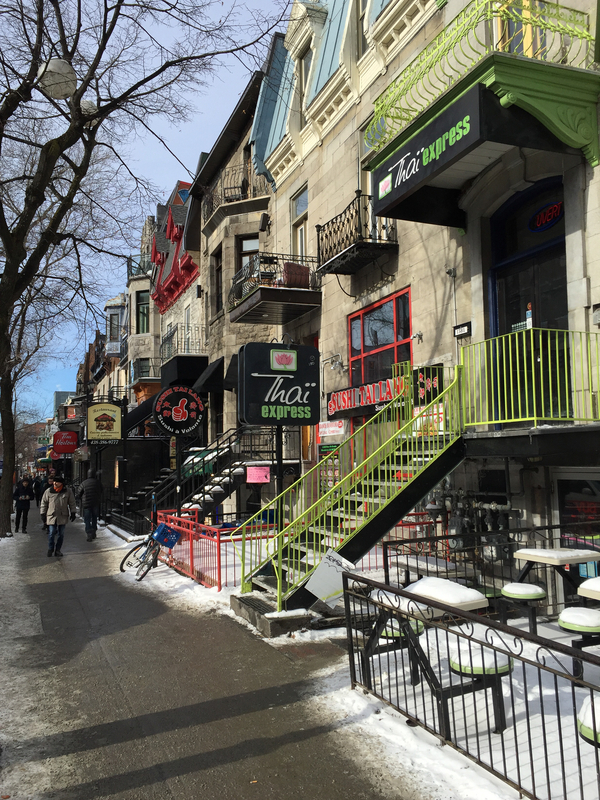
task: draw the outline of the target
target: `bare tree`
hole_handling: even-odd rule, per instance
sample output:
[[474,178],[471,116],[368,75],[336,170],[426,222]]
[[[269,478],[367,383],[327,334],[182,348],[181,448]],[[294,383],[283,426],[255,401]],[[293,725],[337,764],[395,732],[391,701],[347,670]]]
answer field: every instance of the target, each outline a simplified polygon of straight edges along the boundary
[[[23,364],[17,330],[25,305],[38,302],[39,279],[58,248],[65,248],[59,276],[81,291],[86,285],[86,266],[100,263],[103,254],[117,254],[114,242],[131,237],[130,219],[134,210],[142,210],[144,185],[127,163],[131,147],[150,131],[156,118],[185,119],[193,96],[198,94],[227,57],[258,59],[266,36],[282,20],[283,8],[269,18],[262,12],[252,15],[248,9],[218,2],[183,0],[45,0],[0,0],[0,271],[0,412],[3,432],[5,473],[11,475],[14,468],[14,424],[12,404],[16,373]],[[4,480],[0,491],[0,537],[10,530],[10,481]],[[58,66],[73,70],[77,83],[68,88],[69,75],[59,87],[52,79]],[[43,283],[47,289],[51,275],[46,271]],[[65,99],[56,99],[63,87]]]

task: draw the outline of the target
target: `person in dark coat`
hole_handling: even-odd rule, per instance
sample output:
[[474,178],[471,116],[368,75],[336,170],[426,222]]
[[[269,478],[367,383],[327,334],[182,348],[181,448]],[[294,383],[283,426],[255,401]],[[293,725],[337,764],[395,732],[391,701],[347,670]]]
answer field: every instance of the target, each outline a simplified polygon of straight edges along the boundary
[[82,499],[82,508],[86,534],[88,542],[93,541],[96,537],[98,516],[99,514],[103,488],[101,482],[97,478],[92,470],[89,470],[87,478],[81,484],[77,495]]
[[42,488],[42,482],[38,475],[33,480],[32,488],[35,496],[36,506],[39,507],[43,493]]
[[15,531],[18,532],[20,523],[22,518],[22,532],[27,534],[27,519],[31,501],[35,499],[34,490],[28,478],[24,478],[16,487],[13,496],[15,503],[16,510],[15,527]]

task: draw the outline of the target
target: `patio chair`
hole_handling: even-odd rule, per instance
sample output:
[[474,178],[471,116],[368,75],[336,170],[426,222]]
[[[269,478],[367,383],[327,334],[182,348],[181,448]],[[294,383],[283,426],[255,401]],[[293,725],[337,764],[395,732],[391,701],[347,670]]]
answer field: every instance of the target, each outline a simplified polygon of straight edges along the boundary
[[579,735],[583,740],[597,748],[600,747],[600,703],[596,706],[596,696],[590,695],[585,698],[577,715],[577,726]]
[[513,669],[513,659],[504,653],[499,652],[476,641],[465,639],[460,641],[458,647],[450,649],[449,658],[450,671],[464,679],[469,679],[471,683],[462,683],[452,688],[451,692],[447,689],[443,690],[450,696],[462,696],[463,693],[491,689],[495,723],[494,733],[501,733],[507,728],[503,697],[501,679],[511,673]]
[[[586,647],[596,646],[600,644],[600,610],[580,607],[571,607],[563,609],[558,618],[558,624],[561,629],[573,633],[580,634],[581,638],[571,640],[571,646],[575,649],[581,650]],[[583,665],[581,661],[573,658],[573,672],[576,677],[581,677],[583,673]]]
[[537,602],[546,598],[546,592],[544,588],[538,585],[530,583],[517,583],[505,584],[501,590],[502,598],[498,600],[497,605],[501,622],[506,625],[507,621],[508,609],[512,608],[523,613],[529,619],[529,629],[530,633],[537,634]]

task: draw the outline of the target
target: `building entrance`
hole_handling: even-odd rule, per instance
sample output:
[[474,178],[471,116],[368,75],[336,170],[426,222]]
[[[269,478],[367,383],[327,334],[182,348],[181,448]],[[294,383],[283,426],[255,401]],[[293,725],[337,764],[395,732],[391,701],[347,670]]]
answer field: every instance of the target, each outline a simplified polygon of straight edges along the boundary
[[561,180],[555,178],[541,181],[529,189],[514,196],[491,219],[492,260],[493,264],[490,274],[490,326],[492,335],[501,337],[492,353],[501,383],[495,402],[501,408],[502,418],[511,421],[534,418],[541,419],[565,418],[571,416],[571,401],[569,385],[569,370],[570,358],[568,336],[562,332],[568,330],[568,320],[563,189]]

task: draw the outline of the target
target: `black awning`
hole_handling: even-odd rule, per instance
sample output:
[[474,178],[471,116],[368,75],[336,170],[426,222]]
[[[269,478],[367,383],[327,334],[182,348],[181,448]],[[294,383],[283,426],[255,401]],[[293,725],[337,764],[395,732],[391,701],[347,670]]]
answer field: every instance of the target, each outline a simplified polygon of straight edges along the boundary
[[211,362],[201,374],[193,386],[194,390],[199,393],[218,392],[223,392],[224,386],[224,357],[221,357],[213,362]]
[[127,432],[139,425],[151,416],[155,398],[154,396],[145,400],[125,416],[125,431]]
[[230,391],[237,390],[238,382],[238,354],[234,354],[231,358],[225,376],[223,383],[223,388]]

